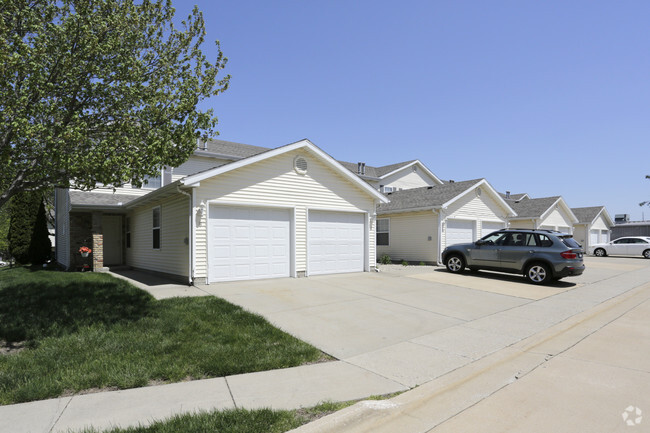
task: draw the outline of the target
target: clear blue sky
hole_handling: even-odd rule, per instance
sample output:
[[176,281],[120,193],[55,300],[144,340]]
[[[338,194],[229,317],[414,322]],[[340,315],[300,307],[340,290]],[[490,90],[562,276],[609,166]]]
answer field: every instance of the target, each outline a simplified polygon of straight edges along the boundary
[[484,177],[499,191],[526,192],[535,197],[562,195],[571,207],[605,205],[611,215],[628,212],[634,220],[650,219],[650,208],[637,205],[650,197],[650,132],[650,1],[400,1],[258,1],[174,0],[178,18],[186,16],[195,3],[203,11],[208,30],[206,52],[218,38],[229,61],[226,72],[232,75],[230,90],[206,102],[218,114],[220,139],[276,148],[306,137],[335,158],[377,166],[418,158],[442,179],[465,180]]

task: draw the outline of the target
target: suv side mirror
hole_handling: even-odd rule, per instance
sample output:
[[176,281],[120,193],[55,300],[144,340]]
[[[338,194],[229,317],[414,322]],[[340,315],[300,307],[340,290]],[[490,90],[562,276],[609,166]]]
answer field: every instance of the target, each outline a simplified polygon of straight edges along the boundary
[[486,243],[486,241],[482,239],[480,239],[476,241],[475,244],[477,246],[485,245]]

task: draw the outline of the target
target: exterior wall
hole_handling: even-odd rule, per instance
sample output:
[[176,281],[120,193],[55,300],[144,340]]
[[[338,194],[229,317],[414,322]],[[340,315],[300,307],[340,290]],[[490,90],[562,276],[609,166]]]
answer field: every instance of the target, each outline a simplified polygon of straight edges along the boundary
[[[461,198],[452,203],[449,208],[444,211],[445,219],[458,219],[475,221],[474,225],[475,233],[475,240],[480,238],[482,221],[497,222],[502,222],[505,226],[506,222],[507,213],[486,191],[487,188],[482,187],[482,193],[480,197],[473,191],[466,194]],[[440,244],[441,252],[446,246],[445,223],[443,225],[442,236]]]
[[403,260],[415,262],[423,261],[436,264],[438,255],[437,244],[438,232],[437,215],[432,211],[416,212],[380,215],[376,218],[386,218],[390,220],[389,231],[389,246],[377,246],[377,255],[378,259],[386,253],[393,261],[400,262]]
[[198,173],[199,172],[220,166],[232,161],[228,160],[206,157],[192,156],[189,160],[177,167],[173,168],[172,173],[172,182],[176,181],[186,176]]
[[510,219],[509,222],[509,227],[514,228],[529,229],[533,229],[537,228],[536,223],[536,221],[532,219]]
[[610,230],[610,228],[601,214],[594,222],[591,227],[591,229],[606,230]]
[[413,172],[412,167],[409,167],[381,180],[378,185],[390,186],[396,188],[397,190],[402,189],[409,189],[428,186],[438,185],[440,183],[437,182],[422,171],[420,167],[417,167],[417,171]]
[[539,223],[539,227],[544,226],[552,227],[556,230],[559,230],[560,227],[566,227],[573,228],[573,223],[566,213],[559,209],[554,209],[548,216]]
[[[215,204],[241,204],[286,207],[295,208],[295,253],[296,273],[300,274],[306,271],[307,255],[307,209],[369,212],[372,217],[375,207],[374,198],[365,191],[352,185],[350,181],[321,162],[320,158],[305,148],[255,163],[201,182],[200,187],[196,189],[195,214],[201,215],[196,227],[195,278],[207,278],[207,219],[208,202]],[[373,217],[369,223],[368,266],[375,266],[375,223]],[[294,158],[299,155],[304,157],[308,164],[307,174],[299,175],[293,168]]]
[[590,236],[589,235],[589,224],[575,224],[573,227],[573,236],[576,241],[586,249],[589,245]]
[[68,192],[68,189],[57,188],[55,191],[55,201],[56,207],[55,211],[56,217],[56,227],[55,231],[56,241],[56,261],[66,269],[71,266],[70,243],[70,200]]
[[[189,197],[179,194],[161,201],[149,203],[133,210],[128,216],[130,218],[131,244],[130,248],[126,248],[126,263],[133,267],[170,274],[189,277]],[[160,230],[160,249],[153,249],[153,208],[160,206],[161,215]]]

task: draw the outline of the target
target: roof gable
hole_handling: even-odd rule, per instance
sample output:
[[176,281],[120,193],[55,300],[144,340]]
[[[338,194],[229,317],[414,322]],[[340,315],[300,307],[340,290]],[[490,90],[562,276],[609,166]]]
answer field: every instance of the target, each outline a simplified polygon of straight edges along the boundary
[[578,219],[578,223],[583,224],[593,224],[598,217],[602,215],[606,222],[608,226],[613,226],[614,223],[604,206],[596,206],[592,207],[571,208],[572,211]]
[[308,140],[305,139],[300,141],[276,148],[267,150],[245,158],[186,177],[179,181],[184,185],[190,187],[199,185],[201,181],[216,176],[253,164],[257,162],[303,148],[307,148],[319,157],[328,166],[343,176],[343,177],[371,195],[377,200],[381,202],[387,202],[386,197],[377,191],[364,181],[344,167],[341,164]]
[[387,195],[390,201],[389,203],[378,206],[378,212],[401,212],[428,209],[445,208],[479,186],[483,186],[488,189],[496,201],[511,215],[515,215],[515,211],[499,195],[485,179],[476,179],[467,181],[453,182],[448,182],[441,185],[416,188],[393,192]]
[[512,207],[516,212],[518,216],[513,219],[543,219],[554,210],[556,206],[562,207],[566,213],[574,223],[578,221],[577,218],[561,196],[553,196],[551,197],[547,197],[534,199],[526,198],[520,201],[512,203]]

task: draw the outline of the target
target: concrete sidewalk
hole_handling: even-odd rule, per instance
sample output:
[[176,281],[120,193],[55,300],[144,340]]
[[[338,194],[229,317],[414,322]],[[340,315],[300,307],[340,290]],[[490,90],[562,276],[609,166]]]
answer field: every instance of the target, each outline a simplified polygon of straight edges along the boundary
[[0,433],[36,433],[65,432],[70,429],[77,430],[90,426],[100,429],[118,426],[146,425],[153,421],[167,418],[177,414],[199,411],[207,411],[239,407],[251,409],[269,407],[277,409],[289,409],[312,406],[326,400],[343,401],[363,398],[372,395],[379,395],[406,390],[404,386],[344,362],[336,361],[284,369],[187,382],[117,391],[81,395],[0,407]]

